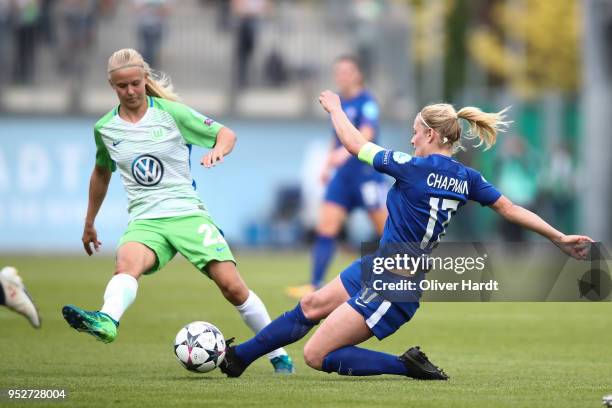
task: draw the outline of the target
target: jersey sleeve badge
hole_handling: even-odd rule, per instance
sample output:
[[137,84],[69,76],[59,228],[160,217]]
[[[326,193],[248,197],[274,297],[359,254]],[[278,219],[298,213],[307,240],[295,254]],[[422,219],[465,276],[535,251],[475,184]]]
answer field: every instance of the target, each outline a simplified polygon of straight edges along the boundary
[[411,156],[409,154],[402,152],[394,152],[393,155],[393,160],[399,164],[404,164],[411,160]]

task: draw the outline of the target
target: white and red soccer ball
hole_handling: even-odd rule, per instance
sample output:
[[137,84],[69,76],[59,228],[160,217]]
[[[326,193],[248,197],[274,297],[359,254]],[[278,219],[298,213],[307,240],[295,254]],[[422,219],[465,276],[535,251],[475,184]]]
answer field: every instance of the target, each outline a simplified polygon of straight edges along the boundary
[[179,362],[187,369],[194,372],[204,373],[212,370],[219,366],[225,357],[226,347],[225,341],[223,336],[219,329],[210,323],[201,321],[196,321],[188,324],[181,329],[176,336],[174,347],[175,354]]

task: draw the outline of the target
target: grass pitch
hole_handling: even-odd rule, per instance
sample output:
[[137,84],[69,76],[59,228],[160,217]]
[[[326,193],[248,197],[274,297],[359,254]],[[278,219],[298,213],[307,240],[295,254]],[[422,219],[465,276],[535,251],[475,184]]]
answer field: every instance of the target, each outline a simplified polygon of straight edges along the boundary
[[[284,408],[309,406],[462,407],[600,407],[602,395],[612,394],[612,304],[606,303],[424,303],[413,321],[385,341],[370,340],[364,346],[399,355],[411,345],[421,345],[430,358],[452,376],[449,382],[423,382],[392,376],[361,378],[315,372],[303,363],[301,351],[303,340],[287,348],[297,365],[297,373],[291,377],[275,376],[267,359],[259,359],[240,379],[227,379],[217,370],[207,374],[190,373],[177,364],[172,350],[174,336],[183,325],[194,320],[207,320],[218,326],[226,336],[236,336],[240,342],[252,336],[233,307],[224,301],[214,284],[181,259],[176,259],[162,271],[141,280],[137,300],[122,319],[118,339],[108,346],[69,328],[60,315],[62,305],[72,303],[85,308],[96,309],[100,307],[105,286],[112,272],[113,259],[102,257],[2,257],[0,263],[18,267],[42,314],[43,328],[37,332],[21,317],[0,308],[0,389],[64,388],[68,390],[68,399],[61,402],[37,402],[0,400],[0,406],[106,407],[133,406],[165,407],[280,406]],[[239,269],[249,285],[264,300],[273,318],[295,304],[283,295],[283,287],[307,280],[308,260],[306,253],[238,253]],[[337,272],[352,259],[345,255],[337,258],[332,269]]]

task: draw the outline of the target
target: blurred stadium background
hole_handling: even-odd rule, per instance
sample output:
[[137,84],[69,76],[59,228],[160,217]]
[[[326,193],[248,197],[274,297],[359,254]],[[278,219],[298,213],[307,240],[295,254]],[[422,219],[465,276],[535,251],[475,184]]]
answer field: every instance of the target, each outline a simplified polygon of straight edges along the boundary
[[[496,109],[511,105],[512,128],[489,153],[469,149],[459,157],[479,169],[514,201],[535,210],[567,232],[582,232],[604,242],[612,237],[610,141],[607,126],[612,107],[612,0],[471,0],[327,0],[228,1],[200,0],[0,0],[0,249],[1,253],[80,251],[80,237],[86,204],[88,180],[94,157],[93,122],[117,103],[105,75],[107,57],[115,50],[126,46],[138,48],[155,68],[168,72],[185,103],[235,129],[240,139],[236,150],[223,165],[210,171],[193,169],[201,196],[235,247],[303,247],[313,226],[322,189],[317,178],[331,130],[315,99],[321,89],[332,88],[331,63],[342,53],[361,57],[370,87],[382,105],[382,145],[408,150],[413,115],[425,104],[438,101]],[[523,240],[533,238],[498,222],[488,211],[470,205],[449,231],[449,240],[491,239]],[[112,250],[127,222],[125,196],[116,176],[97,223],[106,250]],[[354,243],[371,238],[368,222],[358,213],[347,226],[347,241]]]
[[[296,303],[281,294],[285,286],[305,282],[309,268],[307,249],[323,189],[317,178],[328,147],[331,129],[316,100],[319,90],[334,87],[330,69],[335,57],[348,53],[358,55],[363,61],[369,85],[381,105],[382,145],[408,151],[414,115],[425,104],[442,101],[494,110],[511,105],[512,128],[490,152],[468,149],[459,158],[477,168],[515,202],[535,210],[565,232],[585,233],[608,243],[612,238],[612,147],[608,121],[612,116],[612,0],[20,0],[0,0],[0,265],[17,265],[41,312],[44,326],[39,334],[28,328],[25,319],[3,310],[0,316],[0,387],[69,388],[71,406],[202,405],[303,406],[305,400],[321,406],[445,406],[519,406],[560,407],[595,406],[604,394],[610,394],[610,303],[423,303],[419,317],[383,343],[373,341],[367,346],[396,354],[418,343],[454,377],[448,384],[334,377],[308,369],[301,360],[302,342],[289,346],[299,372],[292,378],[271,377],[269,363],[260,360],[241,381],[226,381],[218,371],[206,376],[191,376],[175,363],[171,348],[174,333],[189,320],[208,320],[242,341],[250,335],[229,303],[184,260],[176,260],[153,279],[142,279],[138,300],[123,319],[118,342],[107,348],[69,330],[59,312],[66,302],[96,308],[113,267],[114,248],[127,223],[126,198],[116,174],[96,224],[107,256],[87,259],[80,242],[95,151],[92,128],[96,120],[117,103],[105,76],[107,57],[118,48],[137,47],[155,68],[168,72],[185,103],[236,130],[238,146],[222,165],[208,171],[196,165],[202,149],[191,155],[200,195],[238,253],[240,273],[266,303],[273,318]],[[454,220],[446,240],[530,240],[536,238],[500,223],[490,210],[471,204]],[[354,214],[345,231],[346,242],[353,247],[373,236],[364,214]],[[333,263],[330,277],[354,259],[354,254],[340,253]]]

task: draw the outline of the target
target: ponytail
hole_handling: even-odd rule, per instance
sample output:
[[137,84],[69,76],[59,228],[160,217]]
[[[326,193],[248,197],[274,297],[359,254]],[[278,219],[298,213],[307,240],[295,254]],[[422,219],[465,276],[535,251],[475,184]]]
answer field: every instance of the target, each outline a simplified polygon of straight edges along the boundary
[[[180,99],[174,91],[173,85],[169,76],[163,72],[159,71],[152,71],[149,67],[148,72],[145,68],[146,76],[146,83],[145,87],[147,95],[173,101],[179,101]],[[147,69],[149,65],[145,63]]]
[[465,137],[469,139],[479,138],[480,142],[474,147],[478,147],[484,144],[486,151],[495,144],[498,132],[506,131],[511,122],[503,120],[506,118],[505,114],[510,107],[505,108],[497,113],[487,113],[475,107],[464,107],[457,112],[457,119],[462,119],[468,122],[469,129]]
[[453,106],[449,104],[441,103],[426,106],[420,112],[421,118],[426,126],[437,131],[440,138],[441,145],[446,145],[450,147],[454,153],[463,149],[461,142],[462,127],[460,121],[462,119],[468,122],[469,128],[466,137],[468,139],[480,138],[480,143],[474,147],[485,145],[485,150],[489,149],[496,141],[497,133],[506,130],[511,121],[504,121],[508,107],[496,113],[486,113],[475,107],[466,107],[456,112]]

